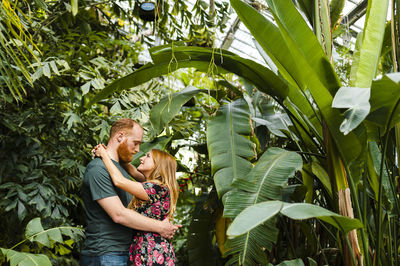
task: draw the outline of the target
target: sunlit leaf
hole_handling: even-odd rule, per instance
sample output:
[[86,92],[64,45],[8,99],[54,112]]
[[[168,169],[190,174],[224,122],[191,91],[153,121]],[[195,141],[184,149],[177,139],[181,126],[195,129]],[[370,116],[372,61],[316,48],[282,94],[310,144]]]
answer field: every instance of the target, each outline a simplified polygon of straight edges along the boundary
[[82,91],[82,95],[84,95],[88,93],[90,89],[91,83],[89,80],[88,82],[87,82],[83,85],[81,87]]
[[307,219],[312,218],[317,218],[334,226],[345,233],[347,233],[354,229],[362,228],[363,224],[357,219],[352,219],[348,217],[342,216],[316,205],[309,204],[305,203],[285,203],[281,211],[282,214],[292,219],[299,220]]
[[48,63],[44,63],[43,66],[43,75],[49,78],[51,77],[51,73],[50,68]]
[[227,234],[230,237],[234,237],[245,233],[249,231],[272,217],[279,213],[283,205],[283,203],[279,201],[266,201],[268,202],[263,202],[249,207],[245,209],[235,218],[233,222],[228,229]]
[[76,15],[78,12],[78,0],[71,0],[71,11],[73,16],[77,16]]
[[169,96],[169,95],[160,100],[160,102],[153,107],[150,112],[150,121],[157,135],[161,133],[164,129],[167,124],[180,112],[182,106],[188,101],[195,95],[201,91],[195,87],[189,86],[184,89]]
[[369,101],[371,92],[370,88],[343,87],[341,87],[336,94],[333,100],[332,105],[333,108],[344,108],[348,109],[344,113],[344,120],[340,126],[340,130],[346,135],[347,134],[358,126],[367,116],[370,110],[370,105]]

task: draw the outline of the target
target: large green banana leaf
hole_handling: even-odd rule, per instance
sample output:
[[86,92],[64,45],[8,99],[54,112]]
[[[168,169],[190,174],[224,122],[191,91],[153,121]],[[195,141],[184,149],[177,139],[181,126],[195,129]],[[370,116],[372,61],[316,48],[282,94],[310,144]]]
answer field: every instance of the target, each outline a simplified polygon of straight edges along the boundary
[[[238,0],[231,0],[232,5],[258,42],[266,51],[278,68],[281,73],[284,73],[283,67],[285,67],[287,75],[281,74],[291,83],[293,79],[298,86],[309,89],[333,137],[344,160],[348,163],[357,158],[361,151],[362,143],[355,134],[351,132],[345,136],[339,131],[341,121],[340,112],[331,108],[332,99],[335,92],[340,86],[332,67],[317,40],[301,16],[290,1],[285,0],[279,1],[268,1],[279,29],[257,12],[246,4]],[[299,97],[292,97],[295,86],[291,86],[289,93],[289,98],[293,101],[295,105],[301,108],[301,112],[306,113],[311,116],[314,112],[305,104],[299,106],[296,102]],[[288,66],[291,64],[297,65],[298,69]],[[265,29],[259,32],[255,30],[263,28]],[[302,68],[302,72],[297,70]]]
[[[293,47],[288,41],[288,38],[283,35],[283,27],[300,53],[307,61],[310,66],[312,66],[312,70],[318,77],[321,83],[331,93],[332,97],[340,87],[340,82],[330,62],[317,38],[295,7],[291,0],[267,0],[268,5],[277,23],[287,47],[289,47],[289,51],[292,51]],[[307,80],[308,72],[299,65],[301,78],[297,78],[297,82],[301,82],[300,84],[308,85]],[[297,62],[298,58],[292,53],[291,53]],[[328,41],[331,37],[325,37]]]
[[[283,78],[285,78],[289,84],[289,90],[288,97],[291,103],[289,106],[293,104],[300,113],[297,115],[298,112],[292,109],[293,113],[299,124],[295,123],[299,130],[300,137],[310,145],[306,145],[313,148],[315,153],[318,149],[312,141],[313,135],[317,138],[321,138],[322,134],[321,123],[319,119],[316,119],[315,112],[312,107],[312,103],[306,98],[303,92],[299,89],[304,83],[302,79],[301,71],[307,72],[298,67],[297,59],[291,55],[290,49],[277,26],[259,13],[252,7],[240,0],[232,0],[231,3],[242,21],[253,35],[259,45],[273,62],[278,69]],[[303,131],[306,129],[311,130],[315,129],[314,134],[307,134]],[[304,5],[311,8],[309,1],[304,1]],[[313,39],[316,44],[319,45],[314,35]],[[313,124],[308,124],[304,119],[309,121]],[[327,75],[324,72],[323,76]]]
[[113,82],[107,86],[88,102],[84,107],[88,108],[93,104],[117,91],[121,91],[135,87],[152,79],[172,72],[180,68],[187,68],[192,67],[196,68],[200,71],[217,74],[218,72],[224,73],[227,71],[234,73],[242,77],[256,85],[259,90],[283,100],[287,96],[288,90],[287,84],[279,77],[269,69],[251,60],[245,59],[225,50],[197,47],[181,47],[162,46],[150,48],[150,50],[154,63],[149,63],[130,74]]
[[381,49],[384,36],[387,13],[389,0],[372,0],[368,2],[368,7],[365,22],[359,58],[353,86],[361,88],[370,88],[372,80],[375,77],[378,63],[381,53]]
[[301,111],[304,110],[297,106],[288,99],[286,99],[284,103],[287,109],[294,118],[292,121],[294,127],[290,127],[292,134],[296,133],[297,137],[302,140],[299,144],[304,147],[302,149],[315,153],[324,153],[321,149],[321,143],[323,143],[323,139],[322,126],[321,120],[315,113],[309,117]]
[[383,129],[383,134],[392,128],[398,123],[400,122],[400,73],[391,73],[385,75],[382,79],[378,80],[372,82],[370,102],[371,106],[371,110],[369,114],[366,119],[374,123]]
[[255,203],[268,199],[274,199],[278,200],[281,199],[281,189],[286,183],[289,177],[292,177],[296,171],[300,171],[302,167],[302,161],[301,156],[294,152],[290,152],[279,148],[271,147],[261,157],[248,176],[240,176],[233,181],[233,186],[248,192],[253,193],[253,197],[252,198]]
[[363,224],[357,219],[353,219],[334,213],[319,206],[305,203],[284,203],[281,212],[284,215],[292,219],[300,220],[305,219],[314,218],[314,217],[331,224],[346,233],[354,229],[362,228]]
[[274,243],[276,243],[278,235],[278,230],[275,225],[276,222],[275,219],[271,219],[271,220],[245,234],[226,241],[225,247],[227,250],[225,253],[226,256],[232,255],[230,260],[225,265],[263,265],[267,262],[267,258],[264,249],[271,251]]
[[253,119],[258,125],[262,125],[266,126],[271,133],[277,136],[286,137],[285,132],[289,132],[288,127],[292,125],[292,123],[289,118],[287,114],[282,110],[278,110],[273,101],[266,101],[262,100],[257,102],[253,97],[252,103],[253,101],[253,106],[256,105],[255,107],[257,111],[257,118],[253,114]]
[[232,238],[236,237],[248,232],[258,226],[269,220],[270,218],[274,217],[279,214],[283,206],[283,202],[279,201],[266,201],[252,205],[246,208],[235,218],[230,226],[227,231],[227,235]]
[[[284,0],[280,1],[274,1],[268,0],[268,3],[272,5],[271,11],[279,28],[282,35],[290,50],[291,55],[297,59],[297,65],[303,70],[298,82],[300,84],[305,84],[309,90],[322,115],[337,146],[341,156],[347,164],[359,157],[364,140],[359,139],[357,135],[351,132],[345,136],[339,130],[341,121],[340,112],[331,108],[332,98],[332,93],[338,89],[339,84],[330,64],[328,60],[324,56],[321,47],[317,48],[318,43],[315,39],[315,36],[311,37],[312,33],[306,25],[300,26],[305,23],[294,7],[291,1]],[[308,42],[302,34],[309,37],[315,41],[309,43],[310,47],[315,47],[315,51],[311,50],[304,43]],[[328,87],[327,83],[333,84]]]
[[252,166],[248,159],[256,157],[255,146],[247,137],[253,135],[248,105],[244,100],[241,99],[234,102],[221,106],[215,116],[208,122],[207,129],[207,142],[209,154],[211,161],[211,170],[219,197],[221,197],[228,191],[232,189],[231,185],[232,181],[236,180],[240,177],[245,176],[250,172]]
[[[224,210],[224,217],[234,218],[244,209],[257,203],[273,199],[280,200],[282,189],[286,184],[289,178],[293,176],[295,172],[301,169],[302,165],[302,161],[301,156],[294,152],[286,151],[279,148],[269,148],[260,158],[255,166],[248,175],[243,175],[236,179],[232,184],[236,189],[229,191],[226,195]],[[226,254],[233,254],[232,262],[237,262],[241,265],[251,265],[255,263],[265,263],[264,253],[261,248],[265,248],[270,251],[274,242],[275,243],[278,232],[275,226],[275,220],[272,219],[256,227],[245,234],[239,236],[232,239],[228,239],[226,246],[230,250]]]
[[[286,82],[269,69],[251,60],[242,58],[231,52],[221,49],[212,48],[190,47],[182,46],[178,47],[166,46],[159,46],[150,48],[150,53],[155,64],[160,64],[166,62],[170,64],[176,63],[176,67],[180,67],[179,62],[191,61],[210,62],[206,69],[197,68],[201,71],[206,71],[211,74],[215,70],[222,69],[236,74],[251,82],[261,91],[276,97],[282,100],[288,95],[288,88]],[[174,69],[174,67],[170,65],[170,69]]]
[[227,232],[229,237],[235,237],[246,233],[256,227],[267,221],[279,213],[295,220],[301,220],[313,218],[316,218],[326,222],[334,226],[345,233],[347,233],[353,229],[362,228],[363,224],[358,220],[343,216],[325,209],[316,205],[305,203],[286,203],[279,201],[265,201],[248,207],[239,214],[232,223]]
[[[346,89],[345,95],[352,103],[348,106],[343,105],[340,107],[336,104],[337,108],[349,108],[344,114],[345,118],[341,126],[341,131],[345,134],[354,129],[362,122],[367,115],[369,111],[369,93],[372,81],[376,74],[378,62],[381,56],[382,44],[384,37],[386,22],[386,16],[388,8],[388,0],[379,1],[379,0],[368,1],[368,7],[364,31],[357,39],[356,48],[356,52],[354,56],[354,64],[352,68],[351,79],[351,85],[354,88],[343,88],[335,95],[335,99],[332,106],[335,107],[335,101],[340,93],[343,92],[342,89]],[[356,101],[353,99],[362,99],[366,98],[362,101]],[[358,97],[362,95],[368,95],[367,97]]]
[[298,68],[296,60],[290,55],[290,50],[275,24],[270,21],[260,14],[252,7],[240,0],[231,0],[231,4],[235,9],[236,13],[252,34],[259,45],[273,62],[283,77],[289,84],[289,97],[295,105],[302,109],[302,112],[311,117],[314,113],[311,107],[298,88],[301,85],[297,83],[296,78],[300,76],[301,69]]
[[174,93],[170,96],[167,96],[160,100],[160,102],[151,108],[150,113],[150,121],[152,126],[154,130],[157,135],[161,133],[164,129],[167,124],[180,112],[181,107],[195,95],[202,90],[195,88],[197,87],[189,86],[181,91]]
[[310,24],[313,22],[313,14],[314,4],[315,0],[297,0],[295,1],[298,7],[306,16]]
[[316,0],[314,6],[314,22],[313,24],[314,32],[319,42],[323,49],[324,53],[328,58],[332,58],[332,39],[330,19],[329,6],[329,0]]
[[240,0],[230,0],[231,4],[241,21],[244,23],[258,43],[264,50],[277,67],[282,76],[292,84],[296,84],[294,77],[301,74],[297,66],[294,59],[290,56],[290,52],[280,33],[278,28],[274,24],[259,13],[252,7]]
[[362,43],[363,37],[363,33],[361,30],[357,36],[355,45],[352,59],[352,63],[350,71],[349,85],[354,87],[356,83],[357,77],[358,67],[360,60],[360,56]]

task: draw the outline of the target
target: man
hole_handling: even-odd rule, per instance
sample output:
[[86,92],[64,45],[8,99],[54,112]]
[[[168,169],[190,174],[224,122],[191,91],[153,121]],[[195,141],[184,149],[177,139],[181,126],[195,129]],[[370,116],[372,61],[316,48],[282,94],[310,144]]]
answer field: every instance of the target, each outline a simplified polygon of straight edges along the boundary
[[[85,233],[86,237],[84,246],[81,252],[81,265],[126,265],[128,260],[128,252],[132,239],[132,233],[131,228],[139,230],[156,232],[166,238],[171,238],[178,227],[169,223],[169,220],[159,221],[143,216],[132,210],[126,208],[131,200],[130,194],[114,186],[107,170],[104,164],[100,158],[96,158],[87,165],[83,181],[83,201],[85,206],[85,210],[87,225]],[[131,119],[120,119],[113,124],[111,129],[109,142],[106,149],[116,166],[126,178],[129,178],[129,173],[120,165],[122,164],[137,179],[144,180],[142,175],[130,164],[134,154],[138,152],[143,136],[143,129],[137,122]]]

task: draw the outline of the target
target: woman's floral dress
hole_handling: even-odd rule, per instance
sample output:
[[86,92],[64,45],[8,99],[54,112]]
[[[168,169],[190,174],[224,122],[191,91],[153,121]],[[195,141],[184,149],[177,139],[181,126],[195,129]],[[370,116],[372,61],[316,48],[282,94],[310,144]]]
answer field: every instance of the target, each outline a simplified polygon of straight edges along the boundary
[[[156,233],[140,231],[136,231],[133,241],[129,251],[130,252],[129,265],[169,265],[167,266],[175,265],[175,256],[172,244],[166,239]],[[149,197],[149,200],[142,203],[136,208],[137,212],[145,216],[159,220],[163,220],[167,217],[170,206],[170,195],[168,187],[163,185],[159,185],[151,182],[144,182],[142,184]]]

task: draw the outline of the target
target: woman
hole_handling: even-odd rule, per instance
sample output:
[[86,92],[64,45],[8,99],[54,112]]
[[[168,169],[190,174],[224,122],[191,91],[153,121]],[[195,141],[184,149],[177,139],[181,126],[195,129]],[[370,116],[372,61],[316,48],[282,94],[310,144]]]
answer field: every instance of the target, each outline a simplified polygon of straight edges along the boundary
[[[133,198],[128,207],[134,209],[138,212],[151,218],[162,220],[168,216],[172,220],[179,192],[176,177],[177,164],[173,156],[161,150],[153,149],[144,156],[140,158],[140,164],[137,169],[145,176],[146,182],[141,183],[132,181],[124,177],[111,160],[103,145],[97,145],[95,148],[95,155],[101,157],[110,174],[114,185],[132,194]],[[130,258],[129,265],[175,265],[175,257],[172,244],[166,239],[155,233],[149,232],[137,231],[133,238],[133,242],[130,248]]]

